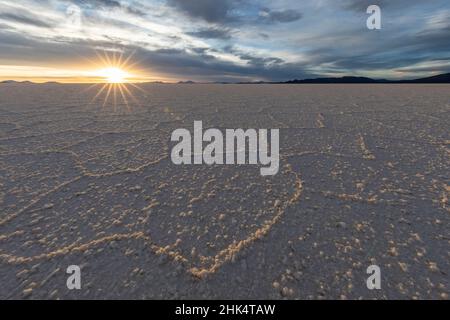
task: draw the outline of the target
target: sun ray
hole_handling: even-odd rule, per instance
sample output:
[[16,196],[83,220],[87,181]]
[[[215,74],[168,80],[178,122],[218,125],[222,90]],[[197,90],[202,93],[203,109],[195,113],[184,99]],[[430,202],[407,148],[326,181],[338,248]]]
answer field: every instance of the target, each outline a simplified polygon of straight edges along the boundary
[[95,53],[98,58],[103,65],[108,65],[108,62],[102,54],[100,54],[96,49]]
[[113,50],[112,57],[112,62],[115,67],[117,64],[117,51],[115,50]]
[[118,111],[117,110],[117,85],[115,84],[111,84],[111,85],[113,88],[113,100],[114,112]]
[[108,84],[108,89],[104,102],[102,106],[102,110],[104,108],[109,100],[109,98],[112,88],[113,85],[112,84]]
[[[125,83],[124,87],[123,87],[126,92],[136,104],[138,106],[141,108],[142,108],[142,104],[139,101],[129,89]],[[142,90],[142,89],[137,86],[135,87],[137,87]],[[134,84],[129,83],[132,85]],[[143,91],[145,92],[144,89]]]
[[117,84],[118,88],[119,88],[122,99],[124,102],[128,111],[130,111],[130,106],[129,108],[128,100],[126,96],[126,94],[124,94],[124,92],[122,88],[125,85],[121,84]]
[[91,103],[98,98],[108,85],[109,84],[104,84],[102,87],[97,93],[91,101],[90,103]]
[[122,61],[124,52],[122,51],[121,51],[119,56],[117,64],[119,67],[119,68],[123,69],[128,67],[127,66],[122,64]]
[[102,84],[96,83],[90,85],[86,88],[83,88],[81,92],[83,93],[87,92],[96,87]]
[[129,84],[140,91],[146,95],[147,95],[147,92],[143,89],[137,85],[133,83],[129,83]]
[[105,58],[107,62],[107,65],[112,65],[112,62],[110,57],[105,50],[104,53],[103,52]]
[[134,56],[136,52],[136,50],[135,50],[121,63],[120,67],[123,68],[127,67],[127,66],[132,68],[133,64],[130,66],[129,63]]
[[[95,77],[103,80],[104,82],[95,94],[89,104],[95,101],[100,97],[103,101],[102,106],[102,111],[107,105],[112,106],[113,112],[119,112],[121,106],[130,112],[132,104],[142,108],[140,100],[136,98],[135,93],[131,88],[135,88],[147,96],[147,92],[137,85],[132,82],[133,75],[131,73],[132,67],[138,63],[136,62],[132,63],[132,59],[136,51],[135,50],[127,56],[123,50],[110,49],[102,52],[95,51],[96,54],[100,63],[104,67],[90,73]],[[100,84],[95,84],[86,89],[86,91],[96,87]]]

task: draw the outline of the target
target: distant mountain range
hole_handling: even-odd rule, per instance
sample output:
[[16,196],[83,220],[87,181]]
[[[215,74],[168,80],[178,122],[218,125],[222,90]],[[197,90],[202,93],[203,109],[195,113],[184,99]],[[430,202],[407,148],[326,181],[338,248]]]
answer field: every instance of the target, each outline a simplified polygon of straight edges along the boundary
[[[348,76],[332,78],[325,78],[303,79],[301,80],[297,79],[281,82],[266,82],[262,81],[252,82],[237,82],[237,84],[359,84],[377,84],[379,83],[394,84],[423,83],[421,84],[432,83],[450,83],[450,73],[446,73],[429,77],[410,80],[398,80],[376,79],[365,77]],[[5,80],[0,83],[11,84],[34,84],[30,81],[23,81]],[[178,84],[204,84],[205,82],[200,83],[189,80],[187,81],[179,81]],[[233,84],[233,82],[213,82],[219,84]],[[50,81],[45,83],[49,84],[55,84],[59,82]],[[165,82],[156,81],[148,83],[163,83]]]
[[6,80],[1,82],[0,83],[11,84],[19,84],[17,83],[26,84],[30,84],[34,82],[28,81],[20,81],[10,80]]
[[187,81],[179,81],[178,84],[194,84],[197,83],[191,80],[189,80]]
[[[378,79],[374,79],[366,77],[347,76],[341,77],[336,77],[305,79],[300,80],[296,79],[287,81],[275,82],[256,81],[252,82],[238,82],[238,84],[341,84],[357,84],[359,83],[364,84],[368,84],[387,83],[385,84],[406,83],[450,83],[450,73],[441,74],[429,77],[410,80],[396,80]],[[232,82],[214,82],[221,84],[232,84]]]
[[349,76],[337,78],[320,78],[299,80],[297,79],[279,83],[296,84],[309,84],[320,83],[327,84],[350,83],[359,83],[363,84],[380,83],[450,83],[450,73],[447,73],[429,77],[410,80],[393,80],[379,79],[375,79],[364,77],[355,77]]
[[[29,81],[22,81],[8,80],[4,80],[6,81],[1,81],[0,84],[2,83],[5,84],[37,84],[37,83]],[[53,81],[48,81],[43,84],[59,84],[59,82]]]

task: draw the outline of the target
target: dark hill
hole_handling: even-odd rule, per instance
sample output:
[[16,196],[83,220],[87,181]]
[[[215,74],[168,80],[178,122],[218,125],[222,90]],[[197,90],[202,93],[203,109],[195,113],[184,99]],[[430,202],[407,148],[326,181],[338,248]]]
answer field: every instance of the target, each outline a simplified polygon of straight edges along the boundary
[[450,73],[445,73],[447,74],[443,74],[429,77],[410,80],[395,80],[377,79],[373,79],[365,77],[358,77],[348,76],[336,78],[321,78],[298,80],[298,79],[287,81],[281,83],[294,84],[312,84],[316,83],[321,84],[321,83],[326,84],[352,83],[408,83],[450,83]]

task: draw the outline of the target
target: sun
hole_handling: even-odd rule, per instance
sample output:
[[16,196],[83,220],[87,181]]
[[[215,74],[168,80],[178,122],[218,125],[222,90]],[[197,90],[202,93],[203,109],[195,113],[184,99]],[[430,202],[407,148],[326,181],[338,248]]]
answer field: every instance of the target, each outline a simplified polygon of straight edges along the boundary
[[106,82],[111,83],[125,83],[130,75],[125,71],[119,68],[115,67],[111,67],[103,69],[102,69],[95,73],[100,77],[103,78]]
[[88,91],[93,88],[97,90],[97,92],[89,104],[94,103],[99,99],[103,100],[102,109],[106,106],[112,106],[116,112],[119,107],[125,106],[128,111],[134,105],[141,106],[140,102],[133,93],[133,89],[137,89],[146,95],[146,92],[135,83],[137,70],[134,68],[139,62],[131,62],[134,52],[124,57],[125,52],[121,51],[111,51],[113,52],[104,51],[103,53],[95,51],[99,61],[90,61],[96,68],[89,72],[89,76],[96,81],[86,89]]

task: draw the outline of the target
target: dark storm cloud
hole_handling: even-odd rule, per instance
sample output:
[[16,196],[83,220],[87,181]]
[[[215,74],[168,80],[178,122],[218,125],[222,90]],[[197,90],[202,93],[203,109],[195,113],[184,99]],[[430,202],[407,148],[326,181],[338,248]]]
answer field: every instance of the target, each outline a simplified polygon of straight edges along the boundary
[[294,10],[288,10],[272,11],[267,8],[263,8],[260,13],[261,21],[265,22],[276,23],[276,22],[283,23],[287,23],[296,21],[302,18],[302,14],[298,11]]
[[39,27],[50,28],[53,26],[51,24],[42,20],[31,15],[26,14],[22,13],[0,13],[0,19],[3,20],[21,23],[35,26]]
[[236,0],[230,0],[214,1],[208,0],[197,0],[193,1],[189,0],[168,0],[168,2],[171,6],[175,7],[187,15],[193,18],[199,18],[204,20],[208,22],[223,22],[229,19],[229,13],[232,8],[240,1]]
[[285,63],[282,59],[274,57],[267,57],[263,58],[261,57],[257,57],[247,54],[239,55],[240,59],[247,61],[250,65],[263,67],[271,65],[280,64]]
[[[263,7],[258,9],[257,3],[246,0],[224,0],[220,1],[212,0],[197,0],[193,1],[185,0],[168,0],[169,5],[173,6],[186,15],[192,18],[202,19],[208,22],[218,24],[228,24],[232,23],[239,24],[249,24],[284,23],[293,22],[302,18],[302,14],[296,10],[271,10],[268,8]],[[259,11],[259,15],[254,13],[236,14],[236,9],[241,9],[240,11],[245,12],[246,6],[254,6],[253,11]]]
[[190,32],[186,33],[188,34],[195,37],[207,39],[220,39],[224,40],[232,38],[231,37],[230,30],[226,29],[212,28],[204,28],[194,32]]

